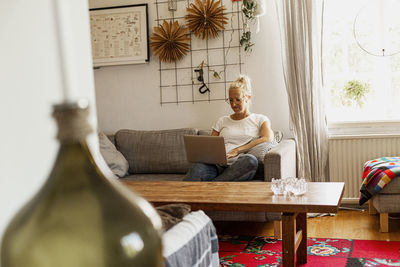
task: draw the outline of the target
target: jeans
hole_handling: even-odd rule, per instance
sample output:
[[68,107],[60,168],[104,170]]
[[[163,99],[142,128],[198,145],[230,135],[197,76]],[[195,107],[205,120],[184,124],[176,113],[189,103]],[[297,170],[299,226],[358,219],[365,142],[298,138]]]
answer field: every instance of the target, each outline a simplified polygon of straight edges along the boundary
[[258,167],[258,161],[256,157],[250,154],[240,154],[237,160],[231,165],[222,167],[218,165],[201,163],[194,163],[191,168],[185,176],[184,181],[247,181],[253,179]]

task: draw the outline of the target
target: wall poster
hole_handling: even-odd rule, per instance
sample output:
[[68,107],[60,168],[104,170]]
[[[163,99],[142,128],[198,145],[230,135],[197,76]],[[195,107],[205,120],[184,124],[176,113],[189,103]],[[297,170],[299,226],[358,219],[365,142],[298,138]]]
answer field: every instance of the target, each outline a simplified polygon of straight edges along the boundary
[[148,23],[148,4],[135,5],[111,7],[90,9],[90,24],[93,62],[94,67],[114,65],[136,64],[148,62],[149,58]]

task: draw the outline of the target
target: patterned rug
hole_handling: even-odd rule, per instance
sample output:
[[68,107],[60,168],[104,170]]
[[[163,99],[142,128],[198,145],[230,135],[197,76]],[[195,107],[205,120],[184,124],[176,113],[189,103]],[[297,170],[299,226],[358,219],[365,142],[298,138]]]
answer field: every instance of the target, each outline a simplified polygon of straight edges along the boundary
[[[352,266],[400,266],[400,242],[394,241],[378,241],[345,239],[336,239],[308,238],[308,263],[300,266],[333,266],[337,267]],[[220,267],[230,266],[239,267],[246,267],[250,266],[255,267],[280,266],[282,262],[282,241],[267,237],[235,236],[219,236],[219,247]]]

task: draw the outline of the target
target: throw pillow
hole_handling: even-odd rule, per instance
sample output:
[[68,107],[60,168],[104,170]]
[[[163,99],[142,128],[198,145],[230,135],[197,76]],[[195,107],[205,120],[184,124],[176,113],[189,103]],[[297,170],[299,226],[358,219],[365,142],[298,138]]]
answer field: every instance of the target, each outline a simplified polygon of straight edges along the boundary
[[258,166],[259,164],[257,171],[255,175],[255,179],[259,179],[264,180],[264,160],[266,153],[268,153],[273,147],[277,146],[278,143],[280,143],[283,137],[283,133],[280,131],[275,131],[274,134],[274,139],[270,142],[263,143],[256,146],[251,149],[248,152],[256,157],[258,161]]
[[269,142],[267,142],[259,144],[250,149],[247,153],[255,156],[259,162],[263,162],[264,160],[265,154],[271,150],[272,148],[276,146],[276,143],[273,141]]
[[247,153],[255,156],[259,162],[263,162],[264,160],[265,154],[268,152],[279,143],[280,143],[283,137],[283,133],[281,131],[278,131],[274,132],[274,138],[272,141],[259,144],[250,149]]
[[100,152],[102,155],[105,161],[114,174],[119,177],[124,177],[127,173],[129,166],[128,162],[122,154],[118,151],[114,145],[108,138],[104,133],[99,133],[98,136],[99,136]]
[[283,132],[279,131],[275,131],[274,134],[274,140],[276,143],[280,143],[282,141],[283,137]]

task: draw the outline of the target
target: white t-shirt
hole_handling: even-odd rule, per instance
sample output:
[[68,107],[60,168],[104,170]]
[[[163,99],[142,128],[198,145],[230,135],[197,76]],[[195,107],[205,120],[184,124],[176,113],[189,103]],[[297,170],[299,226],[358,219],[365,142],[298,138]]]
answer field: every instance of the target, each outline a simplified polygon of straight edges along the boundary
[[260,133],[261,125],[265,122],[270,125],[269,119],[265,115],[252,113],[247,117],[243,119],[239,120],[234,120],[229,116],[224,116],[218,119],[216,123],[212,127],[215,131],[219,132],[219,135],[224,137],[225,141],[226,153],[232,150],[249,142],[256,137],[260,137]]

